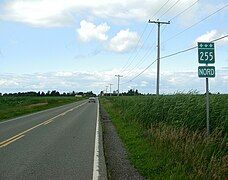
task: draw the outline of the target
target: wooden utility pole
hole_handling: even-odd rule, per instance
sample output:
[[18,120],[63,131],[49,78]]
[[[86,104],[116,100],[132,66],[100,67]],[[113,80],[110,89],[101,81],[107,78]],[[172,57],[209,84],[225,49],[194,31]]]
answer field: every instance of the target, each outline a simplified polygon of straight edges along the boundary
[[118,80],[117,84],[118,82],[118,97],[119,95],[119,89],[120,81],[120,77],[124,77],[121,75],[114,75],[118,78],[117,82]]
[[157,50],[157,82],[156,91],[156,95],[159,95],[159,89],[160,73],[160,25],[165,24],[170,24],[170,21],[166,22],[159,21],[159,18],[157,21],[153,21],[149,20],[148,23],[154,23],[158,25],[158,35]]
[[109,85],[110,87],[110,97],[111,95],[111,86],[114,85],[110,83]]

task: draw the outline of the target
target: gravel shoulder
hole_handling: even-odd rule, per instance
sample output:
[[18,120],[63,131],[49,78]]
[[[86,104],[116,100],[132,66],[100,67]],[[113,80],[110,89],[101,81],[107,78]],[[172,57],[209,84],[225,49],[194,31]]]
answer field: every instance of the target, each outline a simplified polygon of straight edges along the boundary
[[106,161],[107,171],[108,175],[108,179],[135,179],[139,180],[144,179],[131,164],[127,156],[127,152],[120,138],[119,138],[115,128],[107,113],[104,109],[104,108],[100,106],[100,115],[101,121],[103,128],[103,136],[104,150]]

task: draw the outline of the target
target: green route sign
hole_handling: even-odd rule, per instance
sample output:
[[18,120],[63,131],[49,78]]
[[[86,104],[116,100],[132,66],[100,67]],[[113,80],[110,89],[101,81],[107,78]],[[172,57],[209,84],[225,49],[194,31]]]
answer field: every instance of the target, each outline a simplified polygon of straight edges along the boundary
[[213,66],[199,66],[198,69],[198,77],[203,78],[211,78],[215,77],[215,67]]
[[200,63],[211,64],[215,63],[215,56],[214,47],[214,43],[208,43],[202,42],[198,42],[198,62]]
[[215,63],[215,56],[214,47],[214,43],[200,42],[198,42],[198,62],[200,63],[207,64],[204,66],[199,66],[198,69],[198,77],[202,78],[206,78],[206,120],[207,132],[208,136],[210,132],[209,119],[210,110],[209,99],[209,79],[207,78],[214,78],[215,76],[215,67],[213,66],[208,66],[208,64],[212,64]]

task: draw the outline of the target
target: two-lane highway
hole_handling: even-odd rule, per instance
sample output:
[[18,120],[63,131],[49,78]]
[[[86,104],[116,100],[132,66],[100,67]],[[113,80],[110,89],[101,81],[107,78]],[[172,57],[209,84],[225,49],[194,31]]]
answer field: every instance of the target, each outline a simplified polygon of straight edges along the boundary
[[97,118],[98,114],[98,103],[90,103],[86,100],[37,113],[1,123],[0,124],[0,179],[93,179],[94,167],[94,154]]

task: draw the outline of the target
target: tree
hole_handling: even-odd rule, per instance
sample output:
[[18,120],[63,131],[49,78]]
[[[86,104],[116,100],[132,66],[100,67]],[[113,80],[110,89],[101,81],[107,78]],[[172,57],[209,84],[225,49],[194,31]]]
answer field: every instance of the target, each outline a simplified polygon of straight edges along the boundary
[[82,95],[83,97],[84,93],[82,92],[78,92],[77,95]]
[[71,95],[74,96],[76,95],[75,91],[73,91]]
[[41,96],[40,90],[37,94],[37,96]]
[[39,95],[41,96],[45,96],[45,93],[43,92]]
[[58,91],[54,90],[49,94],[52,96],[60,96],[60,93]]

